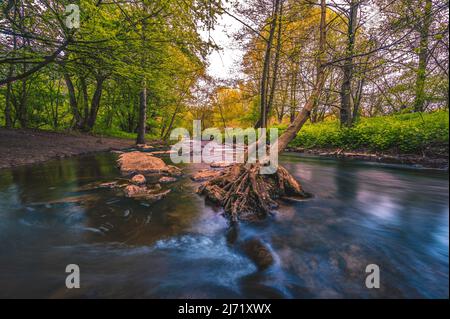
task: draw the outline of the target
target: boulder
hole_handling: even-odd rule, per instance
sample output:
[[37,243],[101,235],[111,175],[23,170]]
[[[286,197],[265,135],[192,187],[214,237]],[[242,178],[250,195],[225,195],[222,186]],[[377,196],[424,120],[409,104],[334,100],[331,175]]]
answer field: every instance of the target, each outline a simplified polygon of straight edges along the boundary
[[192,181],[198,181],[196,182],[204,181],[217,177],[223,174],[224,173],[220,171],[210,170],[202,170],[195,173],[191,176]]
[[258,238],[253,238],[246,240],[242,244],[241,242],[241,247],[244,252],[255,264],[259,270],[264,270],[271,266],[274,262],[274,258],[269,248]]
[[138,174],[134,176],[133,176],[131,180],[132,183],[136,185],[142,185],[146,183],[146,179],[142,174]]
[[123,175],[140,174],[157,174],[166,173],[170,175],[181,175],[181,169],[171,165],[166,165],[162,159],[153,156],[144,152],[134,151],[126,153],[120,155],[117,162],[119,166],[121,171]]

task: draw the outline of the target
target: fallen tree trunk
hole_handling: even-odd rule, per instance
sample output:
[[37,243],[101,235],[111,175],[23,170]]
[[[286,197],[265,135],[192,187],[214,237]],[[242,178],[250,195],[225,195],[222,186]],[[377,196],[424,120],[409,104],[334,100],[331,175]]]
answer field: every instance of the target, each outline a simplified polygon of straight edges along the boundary
[[[226,215],[234,222],[240,220],[253,221],[267,217],[273,209],[278,206],[276,200],[283,197],[297,197],[304,198],[308,197],[297,180],[283,167],[279,165],[278,166],[275,174],[259,174],[262,163],[258,162],[253,164],[237,164],[226,170],[225,173],[206,182],[200,187],[198,192],[206,196],[206,198],[223,207]],[[321,93],[324,83],[324,76],[323,71],[319,76],[314,90],[304,107],[295,120],[279,138],[277,149],[272,146],[270,152],[275,152],[282,153],[289,143],[298,133],[308,118],[310,113]],[[249,146],[249,149],[256,149],[256,144]]]
[[[226,215],[234,222],[240,220],[253,221],[267,217],[273,209],[277,207],[276,199],[284,197],[295,197],[306,198],[308,195],[303,190],[299,182],[282,166],[278,165],[276,173],[272,174],[260,174],[261,163],[258,162],[253,164],[237,164],[226,170],[225,173],[206,182],[199,189],[199,193],[205,195],[207,199],[223,207]],[[289,143],[298,133],[308,118],[311,111],[320,95],[324,82],[324,75],[322,72],[317,80],[316,87],[302,110],[283,134],[279,137],[277,150],[272,146],[270,152],[275,152],[282,153]],[[256,143],[248,148],[256,150]]]
[[[250,164],[237,164],[227,169],[225,173],[206,182],[199,188],[198,192],[207,198],[223,207],[226,214],[233,223],[239,220],[253,221],[267,217],[278,205],[276,200],[282,197],[293,196],[304,198],[308,196],[303,190],[299,182],[282,166],[278,166],[275,174],[260,174],[260,169],[263,161]],[[325,27],[326,19],[326,7],[325,0],[321,0],[320,38],[316,81],[312,92],[301,111],[278,140],[277,148],[272,145],[270,152],[282,153],[287,146],[295,137],[309,117],[310,112],[318,103],[325,81],[325,74],[323,64],[324,52],[326,37]],[[254,149],[257,145],[249,145],[248,149]]]

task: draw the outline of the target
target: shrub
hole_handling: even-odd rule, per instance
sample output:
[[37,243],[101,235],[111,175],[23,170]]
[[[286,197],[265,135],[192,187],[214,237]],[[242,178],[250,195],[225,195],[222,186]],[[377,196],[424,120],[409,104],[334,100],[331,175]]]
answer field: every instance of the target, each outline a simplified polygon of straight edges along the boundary
[[[291,142],[290,146],[308,148],[342,148],[350,150],[363,149],[367,149],[371,151],[395,151],[403,153],[419,153],[430,147],[443,146],[448,149],[449,119],[448,111],[437,111],[437,112],[421,114],[415,113],[368,118],[361,118],[359,122],[350,128],[341,128],[337,120],[323,122],[314,124],[308,123],[304,126],[295,139]],[[282,131],[285,127],[279,127]]]

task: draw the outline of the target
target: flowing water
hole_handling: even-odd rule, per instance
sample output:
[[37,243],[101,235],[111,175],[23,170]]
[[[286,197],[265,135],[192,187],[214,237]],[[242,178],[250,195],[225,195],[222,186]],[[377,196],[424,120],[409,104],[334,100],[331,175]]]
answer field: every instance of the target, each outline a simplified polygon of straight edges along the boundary
[[[203,298],[362,298],[384,297],[393,298],[449,298],[449,207],[448,174],[444,172],[378,165],[351,161],[321,160],[290,155],[281,157],[281,163],[301,181],[304,188],[315,196],[307,201],[284,202],[272,218],[258,224],[240,224],[237,241],[258,237],[271,249],[276,261],[269,269],[259,272],[252,261],[227,239],[228,226],[219,209],[206,204],[194,191],[198,185],[186,176],[170,186],[172,192],[164,199],[154,204],[122,197],[117,190],[91,187],[97,183],[111,181],[121,176],[115,165],[116,156],[110,153],[66,159],[0,171],[0,297],[70,298],[74,297]],[[78,264],[81,272],[81,288],[68,290],[65,286],[67,264]],[[365,285],[367,264],[377,264],[380,269],[380,289],[368,289]],[[189,166],[184,168],[187,173],[197,168]]]

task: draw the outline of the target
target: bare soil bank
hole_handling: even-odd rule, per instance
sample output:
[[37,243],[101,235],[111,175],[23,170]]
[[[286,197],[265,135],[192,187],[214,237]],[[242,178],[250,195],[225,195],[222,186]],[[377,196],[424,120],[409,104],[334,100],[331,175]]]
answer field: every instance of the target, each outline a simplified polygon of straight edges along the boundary
[[[134,141],[130,139],[112,138],[96,136],[74,132],[72,133],[65,133],[28,129],[10,129],[0,128],[0,169],[5,168],[36,163],[46,161],[51,159],[102,151],[127,149],[135,146]],[[340,149],[316,149],[288,148],[287,152],[297,152],[312,155],[331,158],[345,158],[377,162],[399,164],[419,165],[428,168],[435,168],[448,170],[448,154],[427,154],[423,155],[411,154],[371,153],[366,150],[356,151],[347,151]]]
[[109,138],[79,133],[63,133],[29,129],[10,129],[0,128],[0,168],[4,168],[41,162],[56,158],[60,158],[94,152],[112,150],[117,150],[129,148],[134,145],[134,140],[129,139]]

